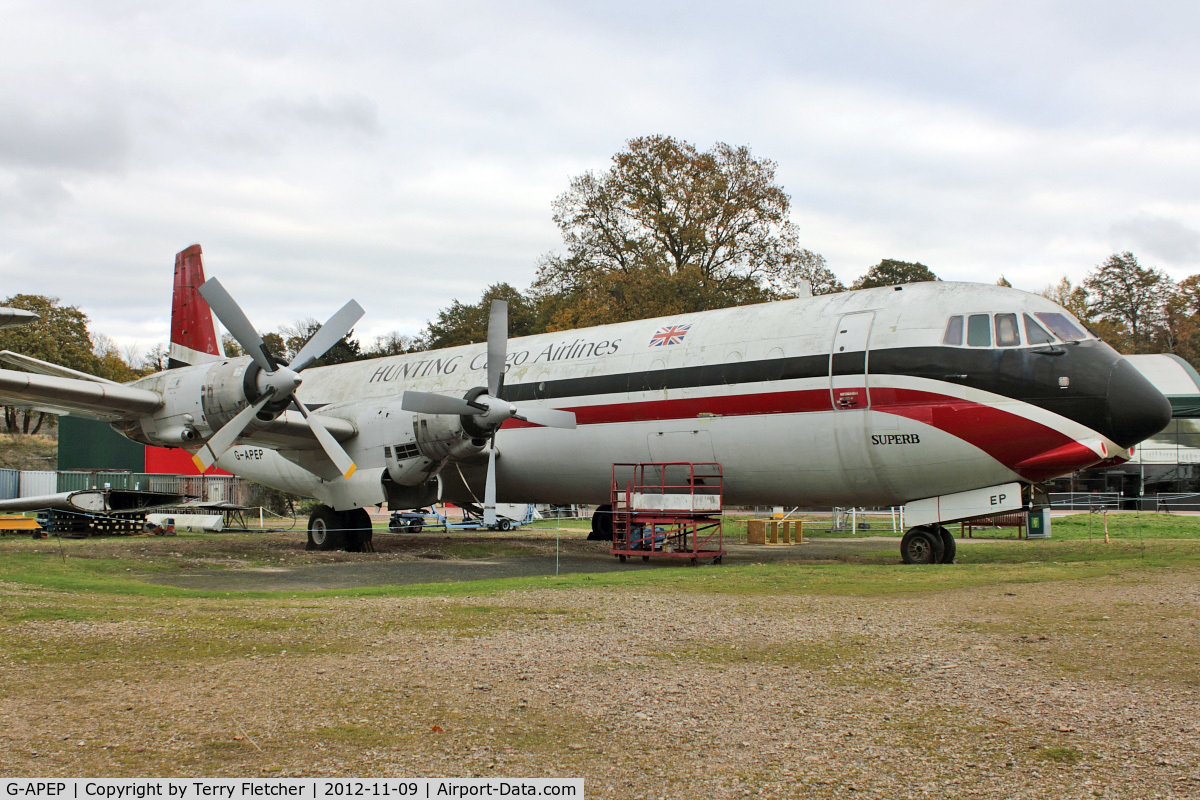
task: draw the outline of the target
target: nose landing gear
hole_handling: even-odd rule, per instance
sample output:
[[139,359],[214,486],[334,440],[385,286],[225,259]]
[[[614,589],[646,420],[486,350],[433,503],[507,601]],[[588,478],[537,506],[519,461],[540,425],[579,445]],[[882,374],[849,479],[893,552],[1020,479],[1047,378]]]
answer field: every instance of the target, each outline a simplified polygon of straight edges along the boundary
[[929,525],[911,528],[904,536],[901,543],[901,556],[905,564],[922,564],[953,563],[956,555],[956,543],[954,537],[945,528],[938,525]]

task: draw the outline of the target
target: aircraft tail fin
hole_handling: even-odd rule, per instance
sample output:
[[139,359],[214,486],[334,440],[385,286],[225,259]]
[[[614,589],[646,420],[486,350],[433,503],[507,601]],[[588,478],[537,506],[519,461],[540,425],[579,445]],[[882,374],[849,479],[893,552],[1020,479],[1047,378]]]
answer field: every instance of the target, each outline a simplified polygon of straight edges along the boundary
[[217,336],[210,307],[197,290],[205,281],[201,245],[195,244],[176,254],[172,311],[171,337],[169,349],[169,368],[200,364],[218,360],[224,357],[222,346]]

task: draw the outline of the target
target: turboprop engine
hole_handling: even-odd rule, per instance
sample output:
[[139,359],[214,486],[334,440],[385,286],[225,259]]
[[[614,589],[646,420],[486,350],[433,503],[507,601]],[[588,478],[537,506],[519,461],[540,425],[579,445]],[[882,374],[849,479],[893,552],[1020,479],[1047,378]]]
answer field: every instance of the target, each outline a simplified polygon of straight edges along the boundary
[[397,401],[386,410],[388,423],[380,432],[384,442],[383,450],[387,474],[391,481],[401,485],[413,485],[433,479],[449,462],[481,461],[489,441],[465,430],[459,419],[440,415],[415,414],[401,408]]
[[570,429],[576,428],[575,414],[567,411],[537,407],[518,407],[503,398],[503,380],[507,357],[507,302],[494,299],[491,305],[487,335],[487,385],[469,390],[462,398],[418,391],[407,391],[402,394],[401,409],[416,413],[414,425],[420,427],[424,421],[426,436],[423,446],[431,453],[444,452],[443,458],[452,458],[454,453],[481,452],[485,446],[489,449],[485,489],[484,520],[488,526],[496,524],[496,435],[503,423],[512,418],[543,426]]
[[295,393],[303,380],[300,374],[348,333],[364,312],[354,300],[347,303],[313,334],[288,365],[271,354],[246,315],[215,277],[200,287],[199,292],[249,357],[224,360],[194,367],[186,367],[156,375],[143,386],[161,394],[164,403],[155,413],[139,420],[119,424],[119,430],[131,439],[149,444],[168,446],[200,445],[192,457],[201,473],[207,470],[244,432],[273,421],[290,406],[300,412],[322,449],[343,476],[349,479],[357,467],[329,429],[330,424],[337,429],[349,423],[313,415]]

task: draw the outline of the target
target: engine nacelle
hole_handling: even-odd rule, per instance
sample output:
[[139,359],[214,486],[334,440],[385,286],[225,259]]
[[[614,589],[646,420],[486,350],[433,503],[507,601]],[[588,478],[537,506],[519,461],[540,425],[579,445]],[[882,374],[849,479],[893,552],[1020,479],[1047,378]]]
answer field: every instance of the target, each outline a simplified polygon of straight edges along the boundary
[[[163,405],[156,413],[134,421],[114,423],[114,428],[130,439],[148,445],[174,447],[197,445],[211,436],[247,405],[261,396],[257,384],[258,367],[247,357],[180,368],[151,376],[133,385],[158,392],[163,398]],[[274,416],[283,408],[266,406],[261,413],[266,420]]]
[[453,417],[413,414],[401,410],[396,402],[391,418],[401,422],[386,433],[387,443],[384,447],[385,462],[389,478],[397,484],[411,486],[428,481],[440,471],[448,461],[468,460],[478,456],[486,450],[487,441],[473,436],[464,430],[459,419]]

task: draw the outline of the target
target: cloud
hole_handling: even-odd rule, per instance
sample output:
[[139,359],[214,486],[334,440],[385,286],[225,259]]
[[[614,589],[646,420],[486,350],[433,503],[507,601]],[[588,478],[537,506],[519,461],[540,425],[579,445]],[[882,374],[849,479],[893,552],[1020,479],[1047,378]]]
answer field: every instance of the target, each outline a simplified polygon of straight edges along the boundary
[[346,130],[370,136],[377,136],[381,131],[378,109],[372,99],[362,96],[341,95],[325,98],[310,97],[297,101],[277,100],[266,104],[268,115],[277,118],[290,119],[315,128]]
[[0,279],[14,290],[58,295],[85,308],[102,331],[118,339],[165,339],[173,253],[196,241],[204,246],[209,273],[227,281],[256,323],[265,328],[328,312],[352,295],[368,309],[359,331],[365,337],[395,328],[411,334],[453,298],[471,301],[497,280],[528,286],[540,254],[562,247],[550,206],[575,174],[604,167],[630,137],[665,132],[707,148],[717,141],[749,145],[755,155],[775,160],[804,240],[847,282],[886,256],[923,261],[945,278],[994,281],[1002,272],[1020,288],[1040,290],[1052,275],[1079,279],[1117,245],[1187,270],[1200,263],[1194,220],[1200,219],[1200,94],[1177,89],[1200,84],[1200,53],[1191,40],[1199,12],[1151,2],[1132,15],[1124,4],[1093,2],[974,4],[748,2],[558,4],[534,1],[372,4],[183,2],[49,0],[9,5],[0,32],[0,71],[13,78],[0,87]]
[[125,166],[131,150],[131,138],[128,126],[119,108],[74,94],[67,97],[42,97],[35,100],[9,97],[0,100],[0,166],[28,169],[41,168],[90,172],[115,170]]
[[1176,267],[1200,267],[1200,231],[1186,225],[1177,219],[1147,214],[1140,214],[1132,218],[1113,224],[1110,228],[1115,250],[1131,250],[1138,254],[1144,254],[1161,259]]

